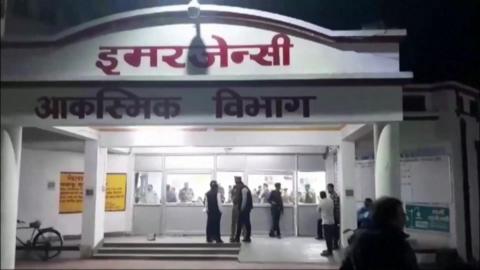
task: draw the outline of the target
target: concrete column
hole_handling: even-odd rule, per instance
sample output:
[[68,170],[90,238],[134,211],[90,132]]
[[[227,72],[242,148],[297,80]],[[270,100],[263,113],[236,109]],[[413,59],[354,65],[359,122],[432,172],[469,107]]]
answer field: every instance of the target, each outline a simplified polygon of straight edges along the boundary
[[[356,220],[356,205],[355,198],[353,193],[354,187],[355,154],[355,143],[350,141],[342,141],[339,148],[338,153],[338,191],[340,198],[340,217],[341,219],[340,232],[346,229],[355,229],[357,225]],[[343,247],[347,246],[347,239],[341,232],[341,241]]]
[[91,256],[95,248],[103,240],[104,234],[105,199],[106,181],[106,174],[107,148],[100,148],[98,141],[89,140],[85,142],[85,159],[84,190],[84,207],[82,217],[82,230],[80,251],[83,258],[87,258]]
[[16,239],[16,223],[18,211],[19,177],[20,169],[21,150],[22,138],[22,127],[5,128],[2,127],[1,132],[1,216],[1,269],[13,269],[15,265]]
[[378,144],[379,139],[381,130],[383,129],[384,125],[383,123],[377,123],[373,124],[373,134],[374,140],[373,144],[374,148],[374,155],[376,156]]
[[397,198],[401,198],[400,160],[399,137],[399,123],[387,123],[379,132],[377,149],[375,155],[375,192],[376,198],[384,196],[389,196]]

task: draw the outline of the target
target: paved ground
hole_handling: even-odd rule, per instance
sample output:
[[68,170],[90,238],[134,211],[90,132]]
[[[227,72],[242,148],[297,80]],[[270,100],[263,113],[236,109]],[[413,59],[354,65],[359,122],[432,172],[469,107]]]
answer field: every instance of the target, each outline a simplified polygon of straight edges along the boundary
[[[17,269],[328,269],[338,269],[339,255],[337,253],[331,260],[320,256],[320,252],[326,247],[324,241],[318,241],[310,237],[288,237],[281,239],[272,238],[261,236],[256,236],[250,244],[242,244],[239,256],[239,261],[192,261],[140,260],[105,260],[95,259],[83,260],[79,258],[79,252],[70,251],[62,253],[62,257],[54,259],[48,262],[43,262],[35,260],[27,260],[19,256],[17,263]],[[204,237],[158,237],[155,242],[163,242],[167,243],[178,242],[188,242],[193,243],[204,242]],[[146,242],[146,237],[116,237],[114,238],[106,238],[104,242]]]
[[285,263],[279,264],[263,263],[242,263],[234,261],[166,261],[144,260],[96,260],[62,259],[49,262],[27,261],[21,261],[17,262],[16,269],[293,269],[297,270],[306,269],[320,269],[331,270],[338,269],[338,267],[331,266],[320,264]]

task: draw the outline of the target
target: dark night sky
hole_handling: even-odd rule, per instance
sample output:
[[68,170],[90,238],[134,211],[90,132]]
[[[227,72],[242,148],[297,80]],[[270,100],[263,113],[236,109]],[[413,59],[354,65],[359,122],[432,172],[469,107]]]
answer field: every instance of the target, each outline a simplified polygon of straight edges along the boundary
[[[430,82],[450,80],[456,80],[480,88],[480,0],[199,0],[203,5],[208,3],[239,6],[269,11],[305,20],[330,29],[359,29],[364,25],[373,25],[407,29],[408,36],[401,45],[401,69],[414,71],[416,82]],[[55,9],[63,9],[66,15],[67,20],[64,28],[102,16],[123,11],[151,6],[188,3],[188,0],[65,0],[15,0],[9,2],[9,10],[21,16],[32,16],[26,7],[30,1],[35,1],[40,7],[41,12],[36,15],[37,19],[50,24],[56,24],[53,14]]]

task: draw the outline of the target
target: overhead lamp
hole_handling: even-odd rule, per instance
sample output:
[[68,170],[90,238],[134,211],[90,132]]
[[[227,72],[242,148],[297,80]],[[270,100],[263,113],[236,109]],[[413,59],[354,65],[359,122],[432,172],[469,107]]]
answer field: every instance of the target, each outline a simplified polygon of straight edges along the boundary
[[187,11],[189,18],[193,19],[197,19],[200,15],[200,3],[197,1],[199,0],[191,0],[188,6],[188,7]]

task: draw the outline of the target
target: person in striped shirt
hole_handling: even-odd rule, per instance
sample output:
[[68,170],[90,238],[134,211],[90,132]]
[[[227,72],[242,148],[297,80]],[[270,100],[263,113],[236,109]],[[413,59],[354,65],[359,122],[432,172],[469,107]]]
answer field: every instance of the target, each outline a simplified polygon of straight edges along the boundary
[[333,200],[334,206],[334,217],[336,228],[335,228],[333,248],[335,250],[339,248],[340,228],[340,198],[338,194],[336,192],[333,184],[329,183],[327,186],[327,190],[329,194],[329,197]]

